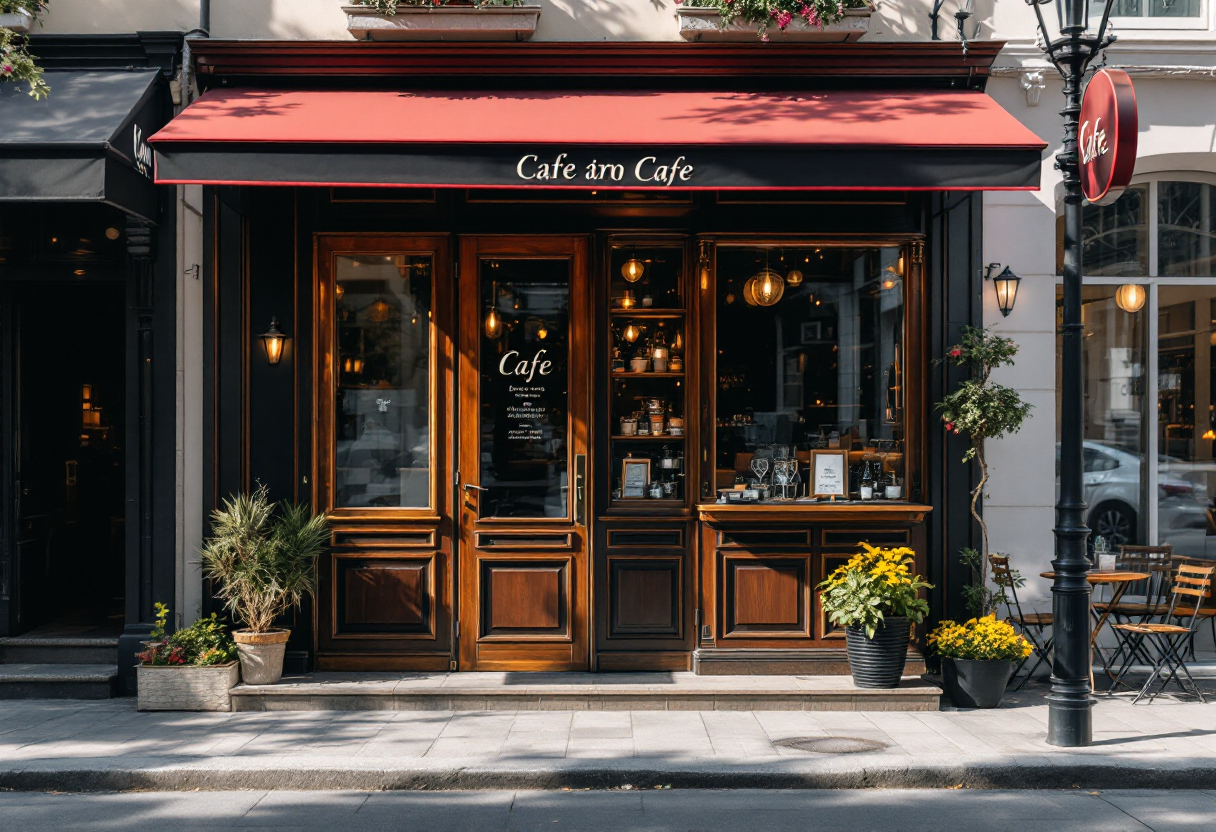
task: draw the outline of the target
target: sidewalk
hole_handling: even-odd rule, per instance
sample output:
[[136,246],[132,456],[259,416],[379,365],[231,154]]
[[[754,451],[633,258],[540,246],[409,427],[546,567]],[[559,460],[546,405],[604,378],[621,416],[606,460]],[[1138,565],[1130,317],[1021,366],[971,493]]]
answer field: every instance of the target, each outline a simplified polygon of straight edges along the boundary
[[[237,789],[451,789],[632,788],[856,788],[860,787],[1087,788],[1216,788],[1216,705],[1162,698],[1154,704],[1131,706],[1130,695],[1100,699],[1095,707],[1095,746],[1064,751],[1046,745],[1046,687],[1012,693],[1001,708],[994,711],[882,712],[693,711],[559,712],[326,711],[207,714],[136,712],[134,699],[94,702],[6,701],[0,714],[0,789],[63,791]],[[864,745],[874,749],[842,754]]]

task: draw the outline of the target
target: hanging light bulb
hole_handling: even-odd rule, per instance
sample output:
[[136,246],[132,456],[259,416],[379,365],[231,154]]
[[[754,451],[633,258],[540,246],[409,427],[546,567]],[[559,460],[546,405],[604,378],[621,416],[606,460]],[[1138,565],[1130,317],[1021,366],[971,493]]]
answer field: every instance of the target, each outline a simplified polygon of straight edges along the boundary
[[756,304],[767,307],[775,305],[783,296],[785,283],[783,278],[776,272],[767,268],[752,278],[752,292]]
[[548,332],[547,328],[543,321],[542,321],[537,331],[537,335],[538,339],[543,340],[547,338]]
[[336,282],[334,292],[335,300],[341,301],[345,293],[345,289],[342,284]]
[[621,272],[626,281],[633,283],[641,279],[645,269],[644,264],[639,260],[634,257],[631,257],[622,265]]
[[484,329],[485,335],[489,338],[494,339],[498,338],[502,334],[503,328],[502,321],[495,308],[491,308],[487,314],[484,323]]
[[788,285],[794,287],[800,286],[804,278],[803,273],[797,269],[792,269],[786,276],[785,280]]
[[635,343],[641,333],[637,326],[631,322],[630,322],[621,334],[624,340],[630,343]]
[[1124,311],[1130,313],[1136,313],[1144,306],[1146,299],[1146,293],[1143,287],[1137,284],[1125,284],[1120,286],[1115,295],[1116,304]]
[[368,315],[368,319],[374,322],[379,323],[387,321],[393,308],[380,296],[369,308]]
[[742,289],[743,298],[747,305],[753,307],[758,305],[753,293],[754,286],[757,278],[753,277],[746,281]]

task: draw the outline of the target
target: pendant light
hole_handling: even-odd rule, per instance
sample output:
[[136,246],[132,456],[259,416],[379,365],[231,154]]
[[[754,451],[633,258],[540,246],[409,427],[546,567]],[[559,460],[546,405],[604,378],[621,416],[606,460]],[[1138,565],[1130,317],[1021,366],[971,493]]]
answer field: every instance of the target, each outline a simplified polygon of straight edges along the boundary
[[797,269],[792,269],[786,276],[785,280],[788,285],[792,287],[796,287],[802,284],[804,277],[802,272]]
[[491,300],[491,304],[485,318],[483,327],[486,337],[493,339],[499,338],[503,332],[503,323],[501,317],[496,309],[498,296],[497,283],[492,284]]
[[634,323],[630,322],[622,332],[622,338],[629,343],[635,343],[640,334],[640,330]]
[[634,283],[641,279],[645,270],[644,264],[633,255],[622,265],[621,274],[627,282]]
[[752,292],[756,279],[754,276],[746,281],[742,289],[742,295],[745,302],[748,306],[757,306],[757,303]]
[[1123,311],[1134,314],[1142,309],[1146,300],[1146,293],[1144,288],[1137,284],[1124,284],[1119,287],[1115,295],[1116,304]]
[[767,268],[752,278],[752,294],[757,305],[767,307],[775,305],[783,297],[785,283],[784,279],[776,272]]
[[334,291],[335,300],[340,302],[343,298],[345,293],[345,289],[341,283],[336,283]]

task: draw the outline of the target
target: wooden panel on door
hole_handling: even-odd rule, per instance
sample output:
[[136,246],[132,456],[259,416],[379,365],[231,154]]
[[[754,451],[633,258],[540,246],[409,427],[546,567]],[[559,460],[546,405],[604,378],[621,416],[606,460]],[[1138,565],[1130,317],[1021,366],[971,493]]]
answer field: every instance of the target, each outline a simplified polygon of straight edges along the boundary
[[811,634],[810,605],[810,558],[806,556],[786,556],[740,557],[722,554],[723,588],[723,638],[764,636],[809,638]]
[[683,559],[679,557],[608,557],[611,620],[608,638],[680,637]]
[[460,668],[466,670],[578,670],[588,668],[589,592],[586,517],[590,353],[586,239],[571,237],[468,237],[461,240],[459,357],[460,587]]

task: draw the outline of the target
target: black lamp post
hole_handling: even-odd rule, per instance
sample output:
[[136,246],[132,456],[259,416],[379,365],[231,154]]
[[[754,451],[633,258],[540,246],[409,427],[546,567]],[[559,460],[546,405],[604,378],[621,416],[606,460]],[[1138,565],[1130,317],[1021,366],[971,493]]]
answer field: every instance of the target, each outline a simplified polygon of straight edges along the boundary
[[1091,589],[1085,577],[1090,567],[1086,544],[1089,533],[1086,523],[1082,476],[1083,468],[1082,264],[1082,194],[1077,143],[1083,79],[1091,62],[1116,38],[1106,32],[1113,0],[1106,0],[1101,23],[1096,35],[1088,34],[1089,0],[1057,0],[1059,36],[1052,41],[1040,7],[1051,0],[1026,0],[1033,5],[1047,55],[1062,77],[1065,102],[1063,144],[1055,165],[1063,173],[1064,199],[1062,366],[1060,426],[1060,483],[1056,512],[1053,605],[1054,654],[1049,705],[1048,744],[1067,747],[1087,746],[1092,743],[1091,657],[1089,607]]

